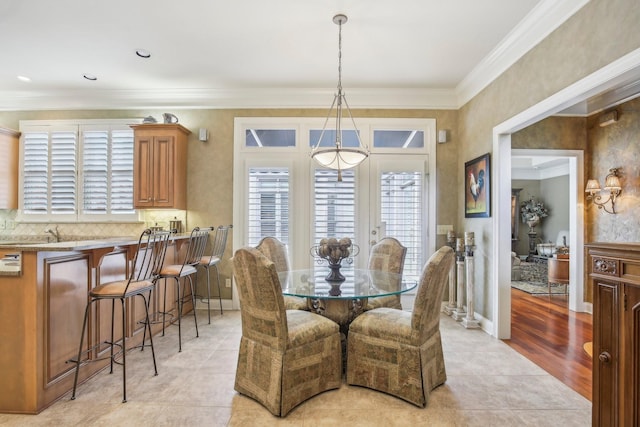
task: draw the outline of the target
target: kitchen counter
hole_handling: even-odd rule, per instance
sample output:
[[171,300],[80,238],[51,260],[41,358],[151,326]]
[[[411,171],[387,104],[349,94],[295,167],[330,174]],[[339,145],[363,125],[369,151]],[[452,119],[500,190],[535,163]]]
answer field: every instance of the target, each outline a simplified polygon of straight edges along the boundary
[[[0,413],[38,413],[69,392],[73,385],[74,364],[65,362],[77,356],[88,292],[100,283],[125,279],[137,251],[138,238],[125,236],[102,239],[70,241],[54,243],[36,242],[0,242],[0,259],[9,259],[3,262],[13,268],[19,267],[21,272],[7,271],[0,278],[0,325],[0,341],[8,351],[0,352],[0,369],[3,386],[0,390]],[[99,343],[110,340],[110,322],[103,321],[111,312],[105,308],[92,311],[86,345],[92,359],[99,359],[109,350]],[[126,329],[128,347],[140,344],[144,328],[141,322],[145,316],[138,300],[127,308],[132,311]],[[177,318],[176,293],[171,286],[166,293],[154,290],[149,301],[151,311],[156,312],[166,305],[167,311],[175,313],[172,319]],[[171,265],[180,261],[182,244],[188,240],[190,233],[174,235],[164,262]],[[81,367],[79,381],[83,382],[109,364],[107,359]],[[152,325],[154,335],[162,330],[162,324]],[[193,308],[186,303],[183,309],[185,313]],[[115,336],[117,342],[121,337]]]
[[[5,249],[10,249],[16,252],[27,251],[77,251],[98,249],[116,246],[128,246],[138,243],[139,236],[122,236],[115,237],[68,241],[55,242],[49,243],[50,242],[8,241],[0,241],[0,250]],[[182,239],[189,238],[190,233],[180,233],[172,236],[173,239]]]
[[[121,236],[117,237],[102,238],[56,242],[18,241],[4,241],[0,240],[0,276],[19,276],[21,273],[22,261],[22,253],[27,252],[65,252],[107,250],[117,247],[126,247],[138,244],[139,236]],[[181,233],[173,236],[173,240],[182,240],[190,237],[190,233]],[[8,259],[11,257],[15,259]]]

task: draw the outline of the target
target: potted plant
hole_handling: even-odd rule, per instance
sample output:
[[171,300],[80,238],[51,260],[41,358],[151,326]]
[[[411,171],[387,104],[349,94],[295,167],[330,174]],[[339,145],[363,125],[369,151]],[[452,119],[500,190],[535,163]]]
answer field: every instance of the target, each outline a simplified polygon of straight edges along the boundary
[[545,207],[543,202],[536,202],[532,196],[529,200],[522,202],[520,210],[522,222],[527,224],[530,227],[529,232],[531,233],[535,232],[534,227],[538,225],[541,219],[549,215],[549,210]]

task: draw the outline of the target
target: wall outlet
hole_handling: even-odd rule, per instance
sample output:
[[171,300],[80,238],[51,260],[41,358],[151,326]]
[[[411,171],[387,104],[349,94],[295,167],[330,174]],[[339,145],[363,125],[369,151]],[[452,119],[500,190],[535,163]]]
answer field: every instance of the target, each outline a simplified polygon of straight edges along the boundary
[[439,235],[443,235],[447,234],[448,231],[452,231],[453,229],[453,225],[437,225],[437,234]]
[[225,282],[225,287],[227,288],[231,288],[231,279],[229,278],[227,278]]

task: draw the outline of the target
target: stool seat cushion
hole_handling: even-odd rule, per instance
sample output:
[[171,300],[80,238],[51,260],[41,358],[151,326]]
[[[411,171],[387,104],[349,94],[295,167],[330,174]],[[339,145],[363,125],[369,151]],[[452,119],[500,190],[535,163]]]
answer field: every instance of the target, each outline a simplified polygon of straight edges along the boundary
[[199,265],[204,266],[210,266],[218,264],[220,261],[220,257],[216,256],[203,256],[200,260]]
[[196,273],[196,267],[189,265],[185,265],[179,264],[181,265],[168,265],[163,267],[160,273],[160,277],[170,276],[170,277],[191,275]]
[[[127,286],[128,280],[123,280],[102,284],[97,286],[90,291],[90,296],[95,297],[109,297],[111,296],[115,298],[122,296]],[[127,292],[124,296],[132,295],[155,288],[153,282],[148,280],[144,280],[142,281],[134,281],[130,282]]]

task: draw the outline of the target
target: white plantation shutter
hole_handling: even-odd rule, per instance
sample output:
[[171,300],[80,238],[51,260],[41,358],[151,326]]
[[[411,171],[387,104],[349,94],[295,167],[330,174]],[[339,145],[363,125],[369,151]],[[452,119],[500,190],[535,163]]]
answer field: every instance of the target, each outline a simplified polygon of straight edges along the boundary
[[355,235],[355,175],[353,170],[342,171],[342,181],[337,181],[337,171],[325,169],[316,169],[314,176],[314,206],[313,210],[315,215],[314,228],[314,244],[318,244],[321,238],[334,237],[338,238],[347,237],[354,239]]
[[86,130],[82,132],[83,138],[83,214],[102,214],[133,213],[133,132],[129,130]]
[[132,130],[112,130],[111,187],[111,213],[131,213],[134,211],[133,204],[133,169],[134,147],[134,135]]
[[249,186],[248,217],[249,223],[247,241],[250,246],[256,246],[263,237],[270,236],[276,237],[285,244],[289,244],[289,168],[267,167],[249,168]]
[[22,215],[24,220],[37,215],[37,219],[74,221],[83,220],[137,220],[133,205],[133,130],[128,126],[108,123],[80,125],[61,125],[53,121],[42,124],[21,126],[23,136],[22,175],[23,198],[22,203]]
[[48,132],[32,132],[23,134],[23,147],[24,153],[23,174],[24,178],[23,183],[23,209],[26,213],[35,214],[46,214],[48,211],[48,204],[49,162],[48,158],[49,148],[49,136]]
[[77,133],[66,131],[55,131],[50,133],[50,175],[51,183],[50,187],[51,195],[51,213],[56,214],[72,214],[76,212],[76,199],[77,157]]
[[423,192],[422,185],[422,176],[420,172],[393,172],[383,171],[381,175],[380,191],[381,211],[381,221],[385,223],[386,235],[396,237],[407,249],[403,274],[409,276],[419,276],[422,266],[421,248],[422,224],[422,196]]
[[83,213],[106,213],[108,205],[109,169],[109,135],[108,131],[83,131],[83,138]]

